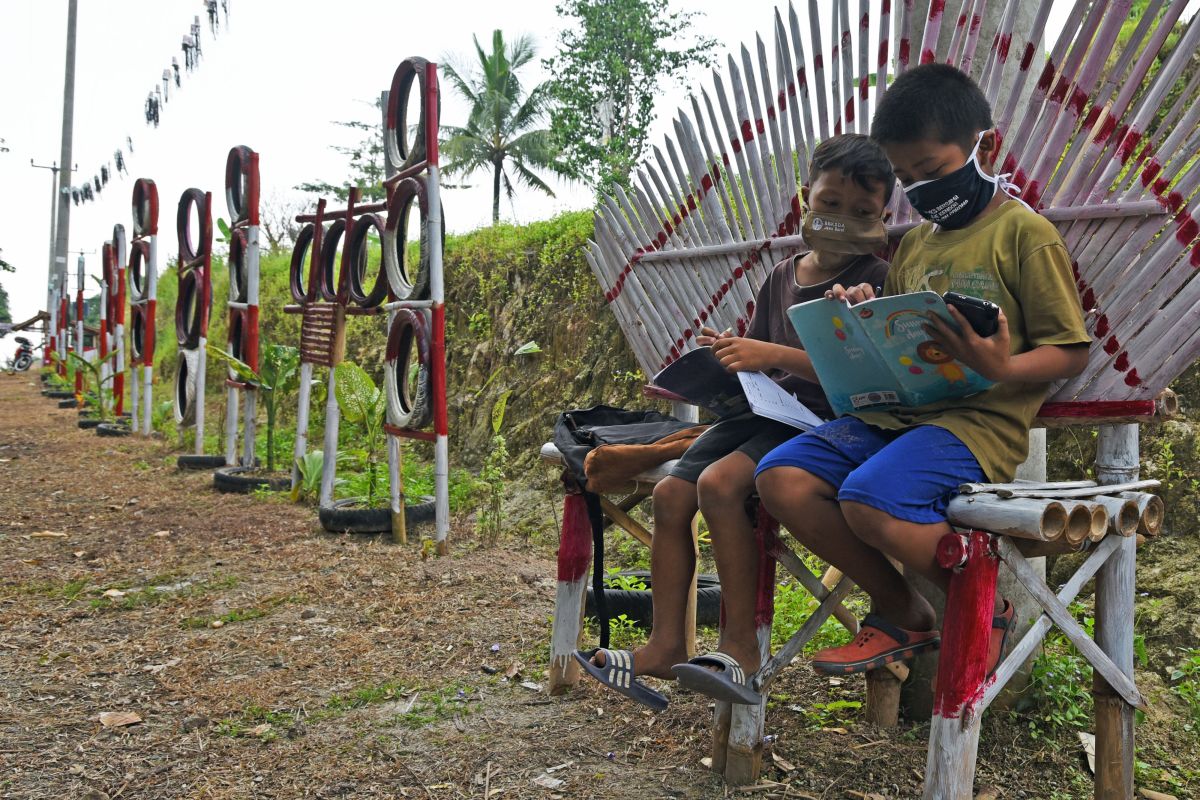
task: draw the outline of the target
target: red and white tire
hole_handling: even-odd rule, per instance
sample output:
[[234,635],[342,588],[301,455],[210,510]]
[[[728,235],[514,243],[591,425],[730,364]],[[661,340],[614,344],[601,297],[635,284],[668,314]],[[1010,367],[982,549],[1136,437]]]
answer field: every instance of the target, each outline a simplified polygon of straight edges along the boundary
[[228,211],[232,225],[242,222],[249,221],[256,224],[259,189],[259,178],[254,151],[247,146],[235,146],[230,151],[227,159],[225,181],[225,190]]
[[[397,186],[392,200],[382,238],[383,259],[390,287],[394,296],[401,300],[409,299],[418,300],[428,299],[430,292],[430,281],[427,192],[424,177],[414,177],[402,180]],[[414,272],[409,261],[406,246],[412,208],[415,202],[419,211],[420,239],[420,256]],[[444,245],[445,227],[443,214],[440,234]]]
[[[179,246],[181,264],[189,263],[209,253],[211,249],[212,235],[211,210],[208,206],[206,193],[196,188],[189,188],[181,195],[177,210],[177,235]],[[193,241],[190,225],[193,210],[197,219],[197,231],[198,241]]]
[[427,427],[432,421],[433,402],[432,385],[432,367],[430,354],[431,326],[425,311],[416,309],[401,309],[396,314],[389,331],[386,354],[384,388],[387,405],[388,422],[398,427],[417,430]]
[[369,308],[379,305],[388,294],[388,278],[385,265],[382,260],[375,265],[375,277],[368,292],[366,284],[371,271],[370,258],[370,243],[369,234],[373,229],[382,241],[385,228],[384,220],[377,214],[367,214],[358,218],[355,222],[346,245],[349,249],[348,257],[349,271],[348,291],[350,300],[360,306]]
[[187,426],[194,425],[196,420],[196,405],[198,394],[198,387],[197,382],[199,363],[199,351],[191,349],[180,349],[178,356],[175,373],[174,407],[176,424]]
[[314,225],[310,223],[303,226],[298,234],[293,248],[289,272],[289,281],[292,298],[297,303],[306,303],[314,299],[314,287],[310,286],[309,275],[309,256],[314,236]]
[[135,237],[157,235],[158,217],[159,211],[157,190],[154,181],[146,178],[140,178],[135,183],[133,191],[132,213],[133,219],[133,233]]
[[[421,57],[412,57],[401,62],[394,74],[390,90],[384,135],[385,157],[398,170],[405,170],[426,160],[426,68],[429,62]],[[411,98],[414,83],[418,89],[416,103],[419,110],[415,135],[410,143],[408,135],[412,122],[409,118]],[[440,118],[440,92],[438,98],[438,110]]]

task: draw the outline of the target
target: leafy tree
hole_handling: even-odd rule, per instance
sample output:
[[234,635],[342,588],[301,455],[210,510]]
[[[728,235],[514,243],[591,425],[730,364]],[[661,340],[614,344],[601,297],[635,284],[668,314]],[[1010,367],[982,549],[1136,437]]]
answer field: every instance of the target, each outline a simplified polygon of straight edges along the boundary
[[374,122],[364,122],[360,120],[333,122],[339,126],[360,132],[363,138],[353,146],[331,145],[332,149],[348,157],[351,178],[337,185],[324,181],[307,182],[294,187],[299,190],[324,195],[332,195],[344,202],[348,200],[350,189],[354,186],[360,187],[364,201],[375,202],[385,199],[386,192],[382,184],[385,177],[385,164],[382,133],[381,101],[377,99],[372,105],[377,112]]
[[[671,12],[667,0],[564,0],[555,8],[563,23],[558,55],[543,62],[554,77],[549,90],[554,105],[550,115],[553,140],[562,148],[562,158],[571,176],[600,191],[607,191],[614,182],[627,185],[631,171],[642,155],[653,118],[654,101],[665,81],[680,79],[689,65],[710,65],[716,41],[705,37],[685,43],[695,12]],[[669,44],[681,42],[688,45],[673,49]]]
[[535,58],[533,39],[525,34],[507,45],[500,30],[494,30],[491,53],[485,52],[475,36],[477,62],[469,74],[449,64],[442,70],[452,86],[471,106],[465,127],[442,126],[447,139],[441,146],[447,161],[444,170],[447,175],[469,175],[480,170],[490,170],[493,178],[493,223],[498,222],[501,187],[510,200],[515,193],[510,168],[517,182],[554,197],[553,191],[533,170],[548,170],[561,173],[548,128],[538,127],[546,114],[547,84],[541,84],[526,92],[516,72]]

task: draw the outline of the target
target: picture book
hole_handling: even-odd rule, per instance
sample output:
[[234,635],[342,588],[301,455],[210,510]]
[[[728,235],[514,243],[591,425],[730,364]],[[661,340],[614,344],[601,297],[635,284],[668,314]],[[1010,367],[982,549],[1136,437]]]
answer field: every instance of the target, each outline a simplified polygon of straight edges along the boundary
[[834,411],[840,416],[851,411],[920,406],[943,399],[968,396],[986,390],[993,383],[943,352],[924,330],[930,311],[957,328],[942,298],[934,292],[928,291],[878,298],[852,306],[844,302],[822,298],[790,307],[787,313],[813,363],[815,371]]
[[731,373],[721,364],[709,347],[700,347],[685,354],[654,376],[653,384],[721,417],[751,411],[757,415],[784,423],[802,430],[808,430],[821,424],[822,420],[795,397],[785,391],[774,381],[761,372],[745,372]]

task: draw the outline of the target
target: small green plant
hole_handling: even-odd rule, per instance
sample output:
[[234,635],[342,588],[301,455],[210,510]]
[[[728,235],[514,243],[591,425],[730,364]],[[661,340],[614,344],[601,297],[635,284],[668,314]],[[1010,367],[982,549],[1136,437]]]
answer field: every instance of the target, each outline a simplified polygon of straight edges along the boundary
[[845,712],[857,712],[863,704],[859,701],[845,700],[833,700],[826,703],[814,703],[810,709],[802,711],[811,729],[823,729],[833,727],[842,727],[853,720]]
[[367,507],[374,507],[379,491],[377,473],[383,441],[383,428],[386,396],[363,369],[353,362],[343,361],[335,369],[335,393],[337,404],[344,419],[360,435],[356,438],[363,446],[351,452],[364,465],[367,476],[367,489],[364,501]]
[[479,523],[485,544],[495,544],[502,529],[503,504],[504,490],[509,457],[505,438],[501,432],[508,399],[512,390],[505,390],[496,400],[491,413],[491,425],[493,432],[490,449],[480,473],[480,479],[484,487],[485,495],[485,504],[479,518]]
[[613,589],[623,591],[644,591],[649,588],[645,582],[638,576],[620,574],[618,570],[606,572],[605,579],[606,585]]
[[151,410],[151,424],[153,429],[164,436],[169,436],[173,430],[174,424],[174,406],[172,400],[164,400],[155,404]]
[[1185,729],[1191,732],[1200,731],[1200,648],[1191,648],[1181,652],[1182,659],[1172,671],[1170,678],[1172,692],[1182,699],[1188,707],[1190,712],[1190,720],[1184,723]]
[[[1047,636],[1042,652],[1034,662],[1027,694],[1017,704],[1016,711],[1026,715],[1032,737],[1052,736],[1057,730],[1082,728],[1091,723],[1093,701],[1090,689],[1092,669],[1087,661],[1061,632],[1054,628]],[[1090,636],[1094,628],[1094,620],[1079,603],[1071,605],[1072,612]]]
[[[114,350],[103,359],[97,358],[94,362],[82,357],[73,351],[67,353],[67,363],[76,370],[84,370],[86,389],[91,404],[96,410],[98,418],[103,421],[111,420],[110,407],[112,399],[109,392],[105,391],[105,385],[113,379],[114,374],[110,372],[108,376],[102,376],[102,363],[115,359],[118,352]],[[56,354],[52,354],[51,358],[57,362],[60,357]]]
[[323,451],[315,450],[304,454],[296,463],[301,478],[292,489],[291,498],[296,502],[317,497],[319,493],[324,459]]
[[293,391],[298,386],[299,352],[296,347],[274,344],[261,349],[260,370],[256,373],[249,365],[218,347],[210,346],[210,352],[225,360],[239,379],[255,386],[263,400],[267,418],[267,472],[275,472],[276,450],[275,444],[277,413],[281,394]]

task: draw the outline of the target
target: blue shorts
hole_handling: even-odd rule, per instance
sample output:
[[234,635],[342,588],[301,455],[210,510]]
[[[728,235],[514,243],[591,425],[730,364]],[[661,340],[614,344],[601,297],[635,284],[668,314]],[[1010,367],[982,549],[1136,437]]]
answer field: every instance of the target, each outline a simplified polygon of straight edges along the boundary
[[906,521],[923,524],[944,522],[946,506],[962,483],[985,481],[984,473],[968,448],[952,433],[938,426],[925,425],[899,430],[885,430],[867,424],[856,418],[847,416],[828,423],[792,439],[774,449],[759,461],[755,477],[774,467],[794,467],[802,469],[832,485],[837,492],[838,500],[859,502]]

